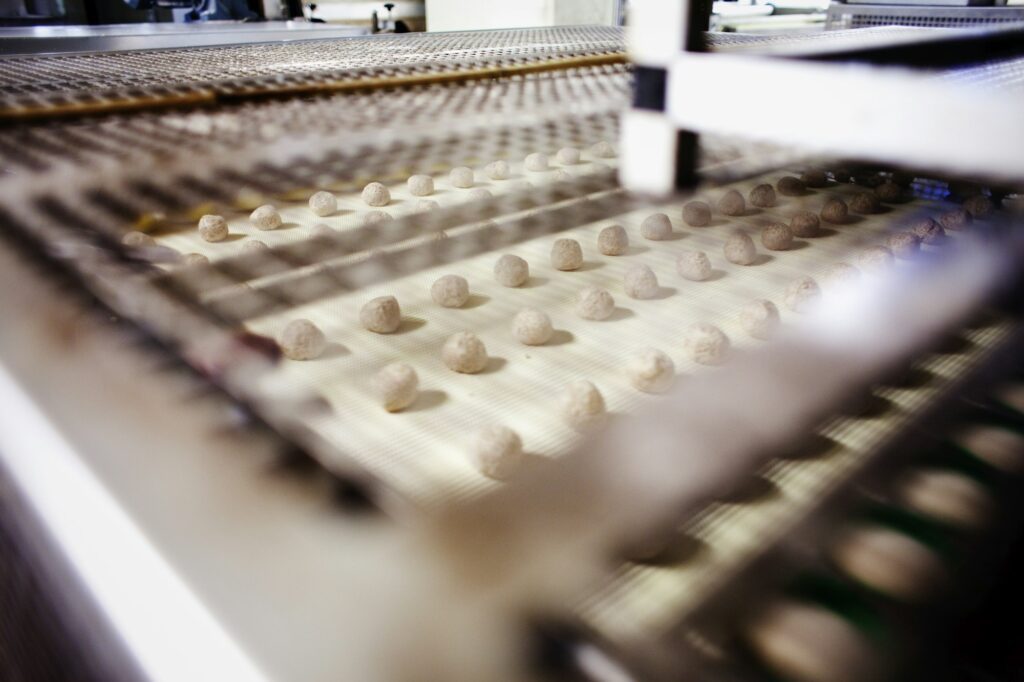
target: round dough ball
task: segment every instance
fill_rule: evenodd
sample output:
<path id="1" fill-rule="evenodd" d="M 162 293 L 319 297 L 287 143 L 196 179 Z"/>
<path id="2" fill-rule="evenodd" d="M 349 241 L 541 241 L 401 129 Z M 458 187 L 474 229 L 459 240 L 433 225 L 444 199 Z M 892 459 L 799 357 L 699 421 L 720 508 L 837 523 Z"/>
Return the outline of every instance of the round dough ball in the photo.
<path id="1" fill-rule="evenodd" d="M 792 216 L 790 226 L 791 230 L 796 237 L 805 238 L 812 238 L 818 236 L 820 232 L 820 222 L 818 216 L 812 212 L 808 211 L 799 211 Z"/>
<path id="2" fill-rule="evenodd" d="M 916 602 L 926 599 L 945 583 L 948 575 L 940 557 L 931 549 L 917 540 L 897 531 L 880 526 L 865 526 L 849 530 L 833 548 L 832 559 L 838 568 L 854 579 L 883 594 L 899 600 Z"/>
<path id="3" fill-rule="evenodd" d="M 210 263 L 209 257 L 199 253 L 189 253 L 182 256 L 180 263 L 184 266 L 187 267 L 206 265 Z"/>
<path id="4" fill-rule="evenodd" d="M 647 347 L 630 354 L 626 363 L 626 373 L 631 385 L 638 390 L 647 393 L 664 393 L 670 389 L 675 379 L 675 366 L 670 357 L 663 352 L 651 347 Z"/>
<path id="5" fill-rule="evenodd" d="M 336 234 L 335 230 L 323 223 L 315 223 L 310 229 L 310 234 L 311 238 L 320 238 L 332 236 Z"/>
<path id="6" fill-rule="evenodd" d="M 708 257 L 704 252 L 685 250 L 677 255 L 676 262 L 676 268 L 679 275 L 686 279 L 693 281 L 705 281 L 712 275 L 712 266 Z"/>
<path id="7" fill-rule="evenodd" d="M 742 216 L 746 211 L 746 206 L 745 201 L 741 193 L 735 189 L 731 189 L 724 194 L 718 201 L 718 209 L 722 214 L 730 216 Z"/>
<path id="8" fill-rule="evenodd" d="M 821 297 L 821 291 L 819 286 L 815 280 L 809 277 L 803 277 L 789 284 L 784 295 L 784 302 L 787 308 L 795 312 L 802 313 L 808 312 Z"/>
<path id="9" fill-rule="evenodd" d="M 977 529 L 984 527 L 994 516 L 994 500 L 984 486 L 967 476 L 950 470 L 924 469 L 912 472 L 898 489 L 898 497 L 910 509 L 947 524 L 962 528 Z"/>
<path id="10" fill-rule="evenodd" d="M 557 269 L 563 271 L 570 271 L 579 269 L 583 264 L 583 256 L 581 246 L 577 240 L 566 238 L 560 238 L 553 243 L 550 256 L 552 266 Z"/>
<path id="11" fill-rule="evenodd" d="M 779 193 L 785 196 L 800 196 L 804 194 L 806 190 L 806 186 L 804 182 L 798 178 L 791 176 L 784 176 L 777 181 L 776 186 Z"/>
<path id="12" fill-rule="evenodd" d="M 765 340 L 770 339 L 781 325 L 780 313 L 777 307 L 773 302 L 763 299 L 758 299 L 747 304 L 740 310 L 740 325 L 748 335 L 756 339 Z"/>
<path id="13" fill-rule="evenodd" d="M 997 426 L 980 425 L 966 429 L 955 436 L 954 441 L 957 445 L 998 470 L 1008 473 L 1017 474 L 1024 473 L 1024 437 L 1015 431 Z"/>
<path id="14" fill-rule="evenodd" d="M 559 168 L 554 171 L 554 180 L 561 182 L 572 180 L 574 176 L 566 170 Z"/>
<path id="15" fill-rule="evenodd" d="M 820 213 L 821 219 L 827 222 L 835 224 L 842 224 L 847 220 L 848 214 L 848 206 L 843 200 L 836 198 L 830 198 L 824 205 Z"/>
<path id="16" fill-rule="evenodd" d="M 371 382 L 372 391 L 384 408 L 390 412 L 399 411 L 413 404 L 417 400 L 419 381 L 418 376 L 414 368 L 405 363 L 398 362 L 387 365 L 375 374 Z"/>
<path id="17" fill-rule="evenodd" d="M 566 423 L 573 428 L 580 431 L 589 431 L 603 426 L 607 420 L 607 412 L 605 402 L 601 393 L 594 384 L 586 380 L 577 380 L 567 384 L 562 393 L 560 403 L 561 412 Z"/>
<path id="18" fill-rule="evenodd" d="M 821 276 L 822 284 L 826 288 L 851 284 L 859 280 L 861 275 L 860 270 L 853 265 L 843 262 L 838 262 L 829 266 Z"/>
<path id="19" fill-rule="evenodd" d="M 875 194 L 880 201 L 888 203 L 898 202 L 903 197 L 904 189 L 897 184 L 892 182 L 884 182 L 873 190 Z"/>
<path id="20" fill-rule="evenodd" d="M 278 338 L 278 343 L 284 355 L 292 360 L 311 360 L 319 357 L 326 348 L 327 341 L 323 332 L 311 321 L 304 319 L 296 319 L 287 324 Z"/>
<path id="21" fill-rule="evenodd" d="M 541 311 L 533 308 L 525 308 L 515 315 L 512 326 L 514 335 L 521 344 L 534 346 L 545 344 L 553 336 L 553 327 L 550 317 Z"/>
<path id="22" fill-rule="evenodd" d="M 615 307 L 615 300 L 607 290 L 597 287 L 586 287 L 580 291 L 576 298 L 575 311 L 580 318 L 590 320 L 604 320 L 611 316 Z"/>
<path id="23" fill-rule="evenodd" d="M 273 205 L 267 204 L 259 207 L 252 211 L 249 218 L 251 224 L 258 229 L 266 231 L 276 229 L 282 225 L 282 219 L 276 208 Z"/>
<path id="24" fill-rule="evenodd" d="M 151 246 L 156 244 L 155 240 L 149 235 L 139 231 L 130 231 L 123 235 L 120 242 L 125 246 L 132 248 Z"/>
<path id="25" fill-rule="evenodd" d="M 494 268 L 494 274 L 497 281 L 502 285 L 508 287 L 519 287 L 526 283 L 529 278 L 529 265 L 525 260 L 517 256 L 509 254 L 503 254 L 496 262 Z"/>
<path id="26" fill-rule="evenodd" d="M 228 225 L 225 219 L 219 215 L 206 214 L 201 217 L 198 223 L 198 230 L 202 239 L 208 242 L 220 242 L 227 238 L 229 231 Z"/>
<path id="27" fill-rule="evenodd" d="M 723 251 L 727 260 L 732 263 L 742 265 L 751 265 L 756 261 L 757 253 L 754 243 L 750 236 L 746 233 L 736 229 L 727 239 L 724 245 Z"/>
<path id="28" fill-rule="evenodd" d="M 250 252 L 259 252 L 269 250 L 269 246 L 264 242 L 257 240 L 246 240 L 241 247 L 243 251 Z"/>
<path id="29" fill-rule="evenodd" d="M 431 286 L 431 296 L 435 303 L 445 308 L 460 308 L 468 301 L 470 294 L 467 280 L 463 277 L 452 274 L 446 274 L 437 279 Z"/>
<path id="30" fill-rule="evenodd" d="M 409 177 L 407 181 L 407 186 L 409 193 L 413 196 L 422 197 L 432 195 L 435 190 L 433 178 L 429 175 L 421 174 L 417 174 Z"/>
<path id="31" fill-rule="evenodd" d="M 605 141 L 600 141 L 591 146 L 590 151 L 593 156 L 597 158 L 613 158 L 615 155 L 614 147 L 609 143 Z"/>
<path id="32" fill-rule="evenodd" d="M 440 208 L 440 204 L 436 200 L 426 199 L 421 199 L 416 202 L 415 208 L 416 212 L 428 212 Z"/>
<path id="33" fill-rule="evenodd" d="M 963 204 L 963 208 L 967 210 L 973 217 L 984 217 L 992 213 L 995 209 L 995 205 L 992 200 L 986 196 L 978 194 L 970 197 L 964 200 Z"/>
<path id="34" fill-rule="evenodd" d="M 848 207 L 855 213 L 867 215 L 877 213 L 880 209 L 880 205 L 877 197 L 873 194 L 866 192 L 861 192 L 853 196 Z"/>
<path id="35" fill-rule="evenodd" d="M 973 221 L 973 215 L 966 208 L 959 208 L 945 212 L 939 216 L 938 221 L 945 230 L 958 230 L 963 229 L 970 225 Z"/>
<path id="36" fill-rule="evenodd" d="M 861 270 L 871 272 L 880 272 L 891 267 L 895 263 L 892 251 L 888 248 L 884 246 L 873 246 L 865 249 L 857 256 L 857 265 Z"/>
<path id="37" fill-rule="evenodd" d="M 362 223 L 364 226 L 368 226 L 390 221 L 394 219 L 390 214 L 382 210 L 377 209 L 369 211 L 363 216 Z"/>
<path id="38" fill-rule="evenodd" d="M 816 188 L 825 187 L 828 181 L 826 173 L 822 170 L 818 169 L 809 169 L 803 172 L 800 179 L 807 187 Z"/>
<path id="39" fill-rule="evenodd" d="M 924 218 L 913 225 L 911 232 L 923 243 L 930 245 L 937 245 L 943 243 L 946 237 L 945 230 L 934 220 L 930 218 Z"/>
<path id="40" fill-rule="evenodd" d="M 920 249 L 920 239 L 914 234 L 910 232 L 899 232 L 890 236 L 887 241 L 887 245 L 894 255 L 899 259 L 908 260 L 917 255 Z"/>
<path id="41" fill-rule="evenodd" d="M 370 300 L 363 306 L 360 312 L 360 322 L 365 329 L 378 333 L 390 333 L 396 331 L 401 323 L 401 311 L 397 299 L 393 296 L 381 296 Z"/>
<path id="42" fill-rule="evenodd" d="M 556 158 L 557 162 L 563 165 L 574 165 L 579 163 L 581 158 L 580 150 L 570 147 L 562 147 L 556 154 Z"/>
<path id="43" fill-rule="evenodd" d="M 774 223 L 767 226 L 762 230 L 761 237 L 762 244 L 769 250 L 780 251 L 786 250 L 792 247 L 793 241 L 793 234 L 789 226 L 783 223 Z"/>
<path id="44" fill-rule="evenodd" d="M 336 212 L 338 207 L 337 198 L 332 193 L 324 191 L 318 191 L 309 198 L 308 204 L 311 211 L 317 216 L 324 217 L 332 214 Z"/>
<path id="45" fill-rule="evenodd" d="M 663 213 L 655 213 L 648 216 L 642 221 L 640 231 L 643 238 L 650 240 L 658 241 L 668 239 L 672 234 L 672 225 L 668 216 Z"/>
<path id="46" fill-rule="evenodd" d="M 628 250 L 629 240 L 626 230 L 621 225 L 612 225 L 602 229 L 598 236 L 598 249 L 602 255 L 617 256 L 626 254 Z"/>
<path id="47" fill-rule="evenodd" d="M 682 208 L 682 217 L 685 223 L 693 227 L 704 227 L 710 225 L 712 219 L 711 206 L 704 201 L 689 201 Z"/>
<path id="48" fill-rule="evenodd" d="M 649 266 L 642 264 L 633 264 L 625 273 L 623 277 L 623 287 L 627 295 L 635 299 L 649 299 L 654 297 L 659 293 L 660 289 L 657 276 Z"/>
<path id="49" fill-rule="evenodd" d="M 682 345 L 691 360 L 700 364 L 709 365 L 717 365 L 724 362 L 730 349 L 730 343 L 728 337 L 716 326 L 709 324 L 697 324 L 692 326 L 685 332 Z"/>
<path id="50" fill-rule="evenodd" d="M 751 205 L 760 208 L 766 208 L 773 207 L 776 203 L 777 199 L 775 189 L 769 184 L 759 184 L 752 189 L 749 194 L 749 200 Z"/>
<path id="51" fill-rule="evenodd" d="M 386 186 L 379 182 L 371 182 L 364 187 L 361 194 L 362 201 L 369 206 L 374 207 L 382 207 L 388 205 L 391 199 L 390 191 Z"/>
<path id="52" fill-rule="evenodd" d="M 490 163 L 485 166 L 485 174 L 492 180 L 504 180 L 510 178 L 510 168 L 508 163 L 503 160 L 499 160 Z"/>
<path id="53" fill-rule="evenodd" d="M 445 365 L 453 371 L 460 373 L 473 374 L 481 372 L 486 366 L 489 358 L 484 344 L 473 332 L 458 332 L 447 339 L 442 348 L 442 359 Z"/>
<path id="54" fill-rule="evenodd" d="M 460 166 L 451 169 L 449 173 L 449 180 L 452 185 L 457 188 L 471 188 L 474 184 L 474 174 L 471 168 L 464 166 Z"/>
<path id="55" fill-rule="evenodd" d="M 532 153 L 525 158 L 524 167 L 527 171 L 536 172 L 540 172 L 547 171 L 549 167 L 549 163 L 547 155 L 540 153 Z"/>
<path id="56" fill-rule="evenodd" d="M 507 427 L 498 425 L 492 425 L 481 428 L 475 435 L 471 449 L 471 460 L 480 473 L 495 480 L 503 480 L 514 474 L 521 466 L 523 459 L 523 446 L 520 436 L 513 430 Z"/>

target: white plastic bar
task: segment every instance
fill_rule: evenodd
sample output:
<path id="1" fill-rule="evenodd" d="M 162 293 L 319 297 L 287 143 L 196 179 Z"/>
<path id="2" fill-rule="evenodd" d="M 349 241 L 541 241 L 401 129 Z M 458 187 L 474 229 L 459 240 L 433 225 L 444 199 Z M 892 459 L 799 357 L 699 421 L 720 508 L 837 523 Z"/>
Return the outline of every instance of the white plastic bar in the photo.
<path id="1" fill-rule="evenodd" d="M 671 119 L 662 113 L 642 110 L 631 110 L 623 114 L 620 127 L 620 182 L 632 191 L 644 194 L 665 195 L 672 192 L 675 185 L 677 132 Z"/>
<path id="2" fill-rule="evenodd" d="M 631 62 L 645 66 L 666 68 L 683 48 L 686 31 L 686 20 L 685 3 L 678 0 L 633 0 L 629 8 L 629 23 L 626 28 L 626 42 Z"/>

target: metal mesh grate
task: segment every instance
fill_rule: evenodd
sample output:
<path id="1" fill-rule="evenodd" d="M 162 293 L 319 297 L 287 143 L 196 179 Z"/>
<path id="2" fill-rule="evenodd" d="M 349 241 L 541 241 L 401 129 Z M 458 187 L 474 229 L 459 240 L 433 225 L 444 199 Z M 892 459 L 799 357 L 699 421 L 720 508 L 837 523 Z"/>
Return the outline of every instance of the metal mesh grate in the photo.
<path id="1" fill-rule="evenodd" d="M 1024 8 L 1012 7 L 964 7 L 960 8 L 940 7 L 890 6 L 882 7 L 870 5 L 861 6 L 833 3 L 828 10 L 826 28 L 830 31 L 834 30 L 855 29 L 859 30 L 870 29 L 875 30 L 879 27 L 917 27 L 950 29 L 973 28 L 989 25 L 1007 24 L 1024 21 Z"/>

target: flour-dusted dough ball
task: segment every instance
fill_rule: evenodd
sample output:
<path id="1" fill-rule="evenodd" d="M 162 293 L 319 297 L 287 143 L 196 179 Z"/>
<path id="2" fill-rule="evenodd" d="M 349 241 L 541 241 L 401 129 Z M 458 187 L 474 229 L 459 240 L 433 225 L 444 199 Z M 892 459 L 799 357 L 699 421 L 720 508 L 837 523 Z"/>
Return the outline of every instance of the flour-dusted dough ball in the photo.
<path id="1" fill-rule="evenodd" d="M 900 201 L 904 194 L 904 189 L 897 184 L 892 182 L 885 182 L 874 189 L 874 193 L 881 202 L 892 203 Z"/>
<path id="2" fill-rule="evenodd" d="M 251 253 L 260 252 L 269 250 L 269 246 L 264 242 L 257 240 L 246 240 L 241 247 L 244 251 Z"/>
<path id="3" fill-rule="evenodd" d="M 820 215 L 821 219 L 827 222 L 835 224 L 841 224 L 846 221 L 849 213 L 847 204 L 843 200 L 836 198 L 832 198 L 827 200 L 822 209 Z"/>
<path id="4" fill-rule="evenodd" d="M 180 262 L 183 266 L 188 267 L 206 265 L 210 263 L 209 257 L 199 253 L 189 253 L 183 255 Z"/>
<path id="5" fill-rule="evenodd" d="M 984 486 L 966 475 L 949 470 L 933 469 L 921 469 L 913 472 L 902 482 L 897 493 L 898 498 L 910 509 L 944 523 L 962 528 L 978 529 L 986 525 L 994 516 L 994 500 Z"/>
<path id="6" fill-rule="evenodd" d="M 521 466 L 523 459 L 523 446 L 520 436 L 510 428 L 498 425 L 489 425 L 478 430 L 474 437 L 471 449 L 471 460 L 480 473 L 495 480 L 504 480 L 513 475 Z"/>
<path id="7" fill-rule="evenodd" d="M 629 355 L 626 362 L 626 374 L 631 385 L 638 390 L 647 393 L 664 393 L 670 389 L 675 379 L 675 365 L 669 356 L 660 350 L 651 347 L 647 347 L 634 352 Z"/>
<path id="8" fill-rule="evenodd" d="M 130 231 L 122 236 L 121 242 L 124 246 L 132 248 L 137 248 L 141 247 L 152 246 L 156 244 L 155 240 L 150 235 L 137 231 Z"/>
<path id="9" fill-rule="evenodd" d="M 508 163 L 503 160 L 499 160 L 487 164 L 485 168 L 485 174 L 492 180 L 504 180 L 510 178 L 510 168 Z"/>
<path id="10" fill-rule="evenodd" d="M 919 541 L 903 533 L 881 526 L 865 526 L 852 529 L 843 535 L 833 548 L 832 559 L 839 569 L 854 579 L 875 590 L 892 598 L 904 601 L 919 602 L 931 596 L 946 582 L 948 575 L 941 559 L 934 551 Z"/>
<path id="11" fill-rule="evenodd" d="M 679 275 L 686 279 L 693 281 L 705 281 L 712 275 L 712 265 L 706 253 L 699 251 L 684 250 L 677 255 L 676 262 L 676 268 Z"/>
<path id="12" fill-rule="evenodd" d="M 891 250 L 884 246 L 872 246 L 864 249 L 857 257 L 857 264 L 860 269 L 867 272 L 881 272 L 891 267 L 895 261 L 894 256 Z"/>
<path id="13" fill-rule="evenodd" d="M 861 275 L 860 270 L 856 267 L 850 264 L 843 262 L 838 262 L 830 265 L 821 276 L 822 286 L 827 289 L 851 284 L 859 280 Z"/>
<path id="14" fill-rule="evenodd" d="M 269 204 L 265 204 L 252 211 L 249 218 L 251 224 L 258 229 L 266 231 L 279 228 L 282 224 L 282 218 L 280 214 L 274 206 Z"/>
<path id="15" fill-rule="evenodd" d="M 324 191 L 318 191 L 311 196 L 308 201 L 308 205 L 311 211 L 316 215 L 322 217 L 328 216 L 336 212 L 338 207 L 337 199 L 334 194 Z"/>
<path id="16" fill-rule="evenodd" d="M 1024 473 L 1024 436 L 1017 432 L 1004 427 L 981 425 L 968 428 L 957 434 L 953 439 L 956 444 L 991 466 L 1006 473 L 1019 474 Z"/>
<path id="17" fill-rule="evenodd" d="M 890 236 L 887 241 L 887 245 L 889 248 L 898 259 L 908 260 L 913 258 L 919 253 L 920 247 L 920 240 L 913 232 L 899 232 Z"/>
<path id="18" fill-rule="evenodd" d="M 756 261 L 757 255 L 756 248 L 752 239 L 748 234 L 740 230 L 736 230 L 730 234 L 725 243 L 723 249 L 724 254 L 727 260 L 732 263 L 742 265 L 751 265 Z"/>
<path id="19" fill-rule="evenodd" d="M 865 215 L 877 213 L 880 209 L 879 201 L 875 194 L 865 192 L 861 192 L 853 196 L 849 205 L 849 209 L 855 213 Z"/>
<path id="20" fill-rule="evenodd" d="M 642 221 L 640 230 L 642 235 L 645 239 L 657 241 L 665 240 L 671 237 L 672 233 L 672 225 L 668 216 L 663 213 L 655 213 L 648 216 Z"/>
<path id="21" fill-rule="evenodd" d="M 589 431 L 603 426 L 607 420 L 607 410 L 603 396 L 596 386 L 591 382 L 586 380 L 577 380 L 569 383 L 563 390 L 560 401 L 560 406 L 562 415 L 567 424 L 578 431 Z"/>
<path id="22" fill-rule="evenodd" d="M 808 211 L 799 211 L 792 216 L 790 223 L 790 228 L 795 237 L 806 238 L 812 238 L 820 235 L 820 221 L 818 216 L 812 212 Z"/>
<path id="23" fill-rule="evenodd" d="M 807 187 L 816 188 L 825 187 L 828 181 L 826 173 L 822 170 L 818 169 L 808 169 L 802 174 L 800 179 Z"/>
<path id="24" fill-rule="evenodd" d="M 560 168 L 555 170 L 553 176 L 554 180 L 561 182 L 572 180 L 574 176 L 569 172 L 564 169 Z"/>
<path id="25" fill-rule="evenodd" d="M 687 353 L 691 360 L 700 364 L 709 365 L 717 365 L 724 362 L 730 349 L 730 342 L 727 336 L 716 326 L 709 324 L 694 324 L 685 331 L 682 343 L 683 348 Z"/>
<path id="26" fill-rule="evenodd" d="M 777 200 L 776 193 L 773 187 L 769 184 L 760 184 L 751 189 L 749 196 L 750 205 L 760 208 L 768 208 L 774 206 Z"/>
<path id="27" fill-rule="evenodd" d="M 746 204 L 742 194 L 735 189 L 731 189 L 724 194 L 719 200 L 717 206 L 720 213 L 730 216 L 742 216 L 746 211 Z"/>
<path id="28" fill-rule="evenodd" d="M 766 340 L 772 337 L 779 327 L 781 323 L 779 310 L 773 302 L 763 299 L 757 299 L 746 304 L 740 311 L 740 325 L 747 334 L 755 339 Z"/>
<path id="29" fill-rule="evenodd" d="M 378 333 L 390 333 L 396 331 L 401 323 L 401 311 L 397 299 L 393 296 L 381 296 L 370 300 L 363 306 L 360 312 L 360 322 L 365 329 Z"/>
<path id="30" fill-rule="evenodd" d="M 489 358 L 484 344 L 473 332 L 459 332 L 450 336 L 445 342 L 442 348 L 442 360 L 449 369 L 458 373 L 473 374 L 481 372 L 487 365 Z"/>
<path id="31" fill-rule="evenodd" d="M 791 176 L 784 176 L 777 181 L 776 186 L 779 193 L 785 196 L 800 196 L 804 194 L 806 190 L 806 186 L 804 182 L 798 178 Z"/>
<path id="32" fill-rule="evenodd" d="M 575 311 L 580 318 L 590 320 L 604 320 L 611 316 L 615 307 L 615 300 L 607 290 L 597 287 L 586 287 L 579 292 L 576 298 Z"/>
<path id="33" fill-rule="evenodd" d="M 514 316 L 512 326 L 514 335 L 521 344 L 528 345 L 542 345 L 551 339 L 554 331 L 550 317 L 541 311 L 534 308 L 524 308 Z"/>
<path id="34" fill-rule="evenodd" d="M 819 286 L 813 278 L 807 277 L 802 277 L 788 285 L 784 295 L 784 302 L 787 308 L 795 312 L 804 313 L 812 309 L 821 296 L 821 291 Z"/>
<path id="35" fill-rule="evenodd" d="M 600 141 L 591 146 L 590 151 L 595 158 L 612 158 L 616 155 L 614 147 L 606 141 Z"/>
<path id="36" fill-rule="evenodd" d="M 407 180 L 407 189 L 412 196 L 421 197 L 428 196 L 434 193 L 435 190 L 433 177 L 425 174 L 417 174 L 410 176 Z"/>
<path id="37" fill-rule="evenodd" d="M 923 243 L 929 245 L 938 245 L 944 242 L 946 237 L 945 229 L 934 220 L 930 218 L 923 218 L 914 224 L 911 229 L 912 233 Z"/>
<path id="38" fill-rule="evenodd" d="M 310 236 L 313 238 L 320 238 L 332 236 L 336 234 L 336 231 L 329 226 L 323 223 L 317 223 L 310 227 Z"/>
<path id="39" fill-rule="evenodd" d="M 547 155 L 540 153 L 531 153 L 525 158 L 524 167 L 527 171 L 536 172 L 540 172 L 547 171 L 549 167 L 549 161 Z"/>
<path id="40" fill-rule="evenodd" d="M 581 158 L 580 150 L 570 147 L 563 147 L 556 152 L 556 159 L 559 164 L 566 165 L 575 165 L 579 163 Z"/>
<path id="41" fill-rule="evenodd" d="M 296 319 L 286 325 L 278 338 L 278 343 L 284 355 L 292 360 L 311 360 L 319 357 L 326 348 L 327 341 L 323 332 L 311 321 L 304 319 Z"/>
<path id="42" fill-rule="evenodd" d="M 369 206 L 374 207 L 382 207 L 388 205 L 391 200 L 390 190 L 380 182 L 371 182 L 364 187 L 361 194 L 362 201 Z"/>
<path id="43" fill-rule="evenodd" d="M 553 243 L 550 255 L 552 267 L 562 271 L 571 271 L 579 269 L 583 264 L 583 255 L 581 246 L 578 241 L 568 238 L 560 238 Z"/>
<path id="44" fill-rule="evenodd" d="M 963 208 L 972 214 L 974 218 L 989 216 L 995 209 L 995 205 L 989 197 L 980 194 L 966 198 L 963 203 Z"/>
<path id="45" fill-rule="evenodd" d="M 363 226 L 369 226 L 391 221 L 393 220 L 393 217 L 385 211 L 379 209 L 375 209 L 367 212 L 363 217 L 362 222 Z"/>
<path id="46" fill-rule="evenodd" d="M 957 230 L 964 229 L 973 222 L 973 216 L 966 208 L 953 209 L 944 213 L 939 216 L 938 221 L 945 230 Z"/>
<path id="47" fill-rule="evenodd" d="M 435 303 L 445 308 L 460 308 L 468 301 L 470 294 L 467 280 L 463 277 L 452 274 L 446 274 L 437 279 L 431 286 L 431 296 Z"/>
<path id="48" fill-rule="evenodd" d="M 474 184 L 474 174 L 471 168 L 464 166 L 452 168 L 449 174 L 449 180 L 452 185 L 457 188 L 471 188 Z"/>
<path id="49" fill-rule="evenodd" d="M 229 231 L 227 222 L 222 216 L 218 215 L 206 214 L 201 217 L 198 223 L 198 231 L 202 239 L 208 242 L 220 242 L 227 238 Z"/>
<path id="50" fill-rule="evenodd" d="M 479 201 L 488 199 L 493 197 L 492 193 L 488 189 L 484 188 L 474 188 L 467 193 L 471 200 L 475 201 Z"/>
<path id="51" fill-rule="evenodd" d="M 440 204 L 436 200 L 426 199 L 419 199 L 415 205 L 415 212 L 428 212 L 440 208 Z"/>
<path id="52" fill-rule="evenodd" d="M 375 374 L 371 381 L 371 390 L 378 400 L 387 411 L 392 412 L 399 411 L 413 404 L 418 396 L 419 378 L 414 368 L 407 364 L 398 362 L 387 365 Z"/>
<path id="53" fill-rule="evenodd" d="M 789 226 L 783 223 L 773 223 L 763 228 L 761 235 L 761 242 L 767 249 L 777 251 L 787 250 L 792 247 L 793 241 L 793 234 Z"/>
<path id="54" fill-rule="evenodd" d="M 612 225 L 602 229 L 598 236 L 598 251 L 604 255 L 615 256 L 623 255 L 627 253 L 629 245 L 629 239 L 626 230 L 620 225 Z"/>
<path id="55" fill-rule="evenodd" d="M 659 282 L 656 275 L 650 267 L 644 264 L 634 264 L 627 269 L 623 277 L 623 288 L 627 295 L 635 299 L 649 299 L 657 296 L 660 290 Z"/>
<path id="56" fill-rule="evenodd" d="M 712 214 L 710 205 L 702 201 L 689 201 L 682 208 L 682 217 L 685 223 L 693 227 L 704 227 L 710 225 L 712 218 Z"/>
<path id="57" fill-rule="evenodd" d="M 502 285 L 508 287 L 518 287 L 524 285 L 529 278 L 529 265 L 525 260 L 517 256 L 509 254 L 503 254 L 496 262 L 494 268 L 494 274 L 497 281 Z"/>

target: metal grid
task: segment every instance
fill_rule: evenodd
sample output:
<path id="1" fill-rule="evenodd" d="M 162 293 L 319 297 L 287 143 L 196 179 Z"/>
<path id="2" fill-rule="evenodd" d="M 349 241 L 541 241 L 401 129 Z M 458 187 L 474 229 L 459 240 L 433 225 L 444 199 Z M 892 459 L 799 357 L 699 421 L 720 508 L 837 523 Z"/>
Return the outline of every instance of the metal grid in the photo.
<path id="1" fill-rule="evenodd" d="M 860 6 L 833 2 L 828 9 L 825 28 L 830 31 L 852 29 L 875 29 L 886 26 L 922 27 L 954 29 L 963 28 L 974 28 L 991 25 L 1006 24 L 1024 21 L 1024 8 L 1014 7 L 932 7 L 865 5 Z"/>

